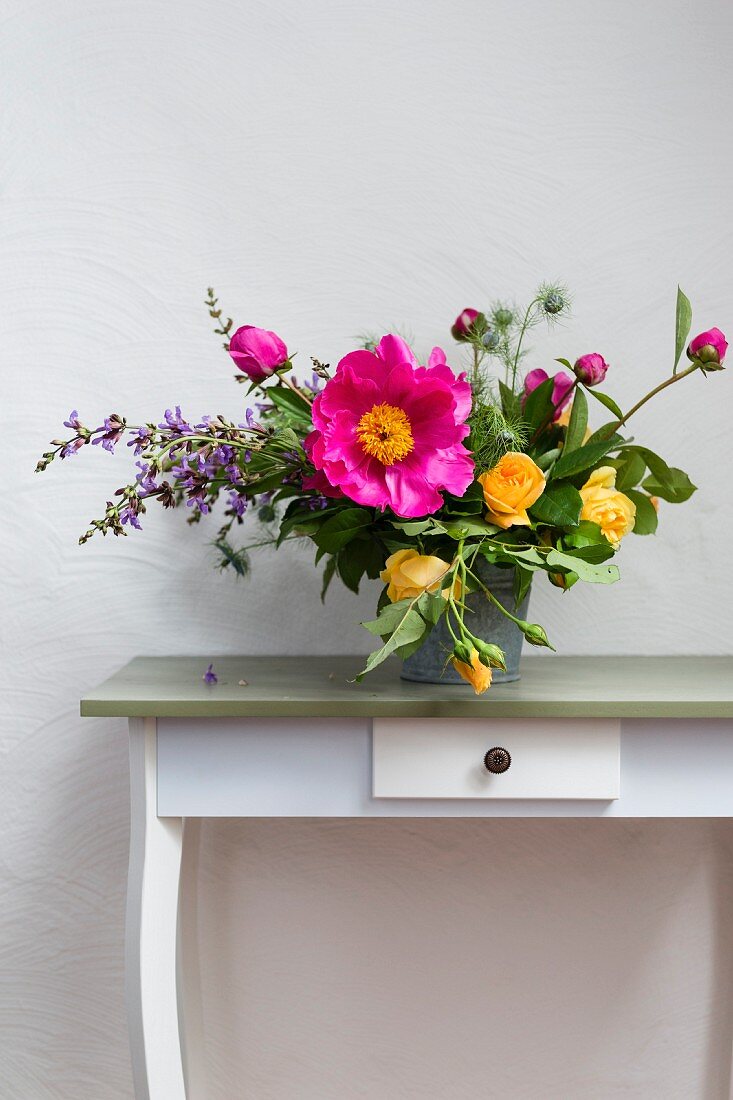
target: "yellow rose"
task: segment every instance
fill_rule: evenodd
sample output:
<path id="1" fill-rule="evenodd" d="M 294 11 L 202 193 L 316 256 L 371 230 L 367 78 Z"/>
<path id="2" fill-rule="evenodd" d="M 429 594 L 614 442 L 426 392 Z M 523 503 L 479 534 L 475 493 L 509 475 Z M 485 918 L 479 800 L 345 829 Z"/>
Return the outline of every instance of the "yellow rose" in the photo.
<path id="1" fill-rule="evenodd" d="M 615 487 L 616 471 L 613 467 L 605 466 L 595 470 L 580 491 L 583 502 L 580 518 L 597 523 L 608 541 L 617 549 L 622 537 L 632 531 L 636 516 L 636 508 L 633 502 Z"/>
<path id="2" fill-rule="evenodd" d="M 388 584 L 387 594 L 390 601 L 394 603 L 406 598 L 416 598 L 426 591 L 433 593 L 437 592 L 451 564 L 435 556 L 421 555 L 414 549 L 404 549 L 390 555 L 385 564 L 385 569 L 380 572 L 380 579 Z M 453 584 L 453 594 L 456 599 L 461 591 L 461 584 L 456 577 Z M 450 592 L 450 584 L 442 590 L 443 596 L 447 598 Z"/>
<path id="3" fill-rule="evenodd" d="M 519 452 L 507 452 L 491 470 L 477 478 L 483 489 L 484 499 L 488 509 L 486 516 L 487 521 L 505 529 L 515 525 L 530 525 L 526 509 L 536 502 L 545 488 L 545 477 L 540 469 L 529 456 Z"/>
<path id="4" fill-rule="evenodd" d="M 490 686 L 492 681 L 492 669 L 482 664 L 479 659 L 478 651 L 474 648 L 471 653 L 471 665 L 452 657 L 452 665 L 461 677 L 472 686 L 477 695 L 483 694 Z"/>

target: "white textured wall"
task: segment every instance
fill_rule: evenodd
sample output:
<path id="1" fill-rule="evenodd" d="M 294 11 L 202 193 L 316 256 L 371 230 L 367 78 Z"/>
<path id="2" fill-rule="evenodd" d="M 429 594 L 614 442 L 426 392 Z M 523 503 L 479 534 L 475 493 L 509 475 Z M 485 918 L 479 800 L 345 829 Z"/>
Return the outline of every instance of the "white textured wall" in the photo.
<path id="1" fill-rule="evenodd" d="M 407 326 L 424 349 L 442 340 L 457 309 L 498 294 L 525 298 L 538 278 L 560 275 L 575 288 L 576 322 L 548 338 L 535 364 L 598 349 L 614 364 L 608 387 L 626 404 L 668 369 L 677 279 L 696 303 L 696 327 L 733 327 L 730 114 L 733 10 L 721 0 L 605 4 L 460 0 L 176 3 L 153 0 L 2 0 L 0 253 L 3 482 L 1 873 L 0 1095 L 9 1100 L 105 1100 L 130 1096 L 121 984 L 123 888 L 127 837 L 125 732 L 121 722 L 78 721 L 78 695 L 137 652 L 363 651 L 369 641 L 356 625 L 374 599 L 335 592 L 324 612 L 308 555 L 289 550 L 258 562 L 256 582 L 239 586 L 210 570 L 207 530 L 185 530 L 181 516 L 150 516 L 143 536 L 77 548 L 76 537 L 121 477 L 126 460 L 93 452 L 35 479 L 34 459 L 73 405 L 92 422 L 113 409 L 144 418 L 179 400 L 190 413 L 236 410 L 241 396 L 200 301 L 212 281 L 237 321 L 273 326 L 298 351 L 336 361 L 360 329 Z M 537 591 L 534 608 L 563 652 L 722 652 L 732 645 L 727 562 L 733 531 L 730 495 L 730 381 L 721 375 L 693 380 L 640 415 L 634 430 L 693 477 L 702 490 L 682 509 L 663 508 L 660 535 L 626 542 L 616 590 Z M 232 968 L 208 959 L 209 1017 L 221 1027 L 214 1043 L 216 1098 L 457 1096 L 429 1068 L 410 1078 L 410 1049 L 389 1048 L 400 1063 L 391 1094 L 377 1074 L 358 1093 L 334 1076 L 269 1089 L 246 1075 L 250 964 L 236 936 L 242 875 L 269 876 L 273 846 L 285 881 L 292 867 L 282 837 L 222 823 L 205 832 L 208 932 L 234 947 Z M 661 1031 L 691 1045 L 675 1093 L 656 1045 L 636 1051 L 652 1084 L 559 1085 L 558 1096 L 719 1097 L 720 1066 L 706 1044 L 715 1000 L 705 982 L 690 986 L 686 1029 Z M 369 847 L 373 890 L 384 875 L 419 879 L 409 906 L 433 895 L 422 880 L 434 863 L 462 866 L 462 826 L 452 823 L 444 845 L 434 827 Z M 552 845 L 558 826 L 523 825 L 517 867 L 504 866 L 503 887 L 532 910 L 547 880 L 525 875 Z M 669 983 L 668 924 L 652 907 L 644 926 L 650 987 Z M 355 1033 L 339 1025 L 340 1058 L 385 1034 L 377 998 L 367 1003 Z M 303 842 L 315 869 L 337 844 L 365 845 L 364 835 L 310 826 Z M 457 920 L 471 932 L 488 897 L 460 870 Z M 297 929 L 261 924 L 262 954 L 296 951 Z M 658 849 L 629 830 L 616 843 L 652 866 Z M 704 892 L 682 898 L 690 923 L 716 903 Z M 548 1037 L 567 1049 L 562 1017 L 548 1010 Z M 305 885 L 300 901 L 311 924 L 324 904 Z M 541 1094 L 503 1078 L 500 1100 Z M 692 862 L 708 841 L 694 829 L 683 842 Z M 631 1041 L 632 1023 L 621 1021 L 613 1035 Z M 602 1071 L 607 1051 L 582 1063 Z M 467 824 L 466 847 L 485 843 Z M 455 910 L 447 897 L 443 925 L 450 928 Z M 331 1007 L 306 1004 L 328 1021 Z"/>

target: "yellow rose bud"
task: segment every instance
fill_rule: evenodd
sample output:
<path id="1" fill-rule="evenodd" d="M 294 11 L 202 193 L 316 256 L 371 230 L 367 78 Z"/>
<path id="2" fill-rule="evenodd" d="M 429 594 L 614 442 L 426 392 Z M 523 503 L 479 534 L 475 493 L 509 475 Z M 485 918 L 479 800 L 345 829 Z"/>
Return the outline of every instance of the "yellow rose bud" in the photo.
<path id="1" fill-rule="evenodd" d="M 461 677 L 472 686 L 477 695 L 483 694 L 491 685 L 493 670 L 480 662 L 478 651 L 474 648 L 471 652 L 471 662 L 470 664 L 452 657 L 452 665 Z"/>
<path id="2" fill-rule="evenodd" d="M 487 521 L 505 529 L 515 525 L 531 525 L 526 511 L 541 495 L 545 487 L 545 478 L 543 473 L 530 457 L 520 452 L 507 452 L 491 470 L 481 475 L 478 480 L 483 489 L 484 499 L 488 509 L 486 516 Z"/>
<path id="3" fill-rule="evenodd" d="M 435 556 L 420 555 L 415 549 L 405 549 L 396 552 L 389 556 L 380 575 L 381 580 L 388 585 L 387 594 L 390 601 L 394 603 L 406 598 L 415 598 L 425 592 L 436 593 L 439 589 L 451 564 Z M 463 587 L 456 577 L 453 583 L 453 596 L 458 599 Z M 451 587 L 449 583 L 442 591 L 443 597 L 448 598 Z"/>
<path id="4" fill-rule="evenodd" d="M 608 541 L 617 549 L 622 537 L 633 530 L 636 516 L 636 508 L 633 502 L 624 494 L 615 488 L 616 470 L 612 467 L 606 466 L 595 469 L 579 492 L 583 501 L 580 518 L 597 524 Z"/>

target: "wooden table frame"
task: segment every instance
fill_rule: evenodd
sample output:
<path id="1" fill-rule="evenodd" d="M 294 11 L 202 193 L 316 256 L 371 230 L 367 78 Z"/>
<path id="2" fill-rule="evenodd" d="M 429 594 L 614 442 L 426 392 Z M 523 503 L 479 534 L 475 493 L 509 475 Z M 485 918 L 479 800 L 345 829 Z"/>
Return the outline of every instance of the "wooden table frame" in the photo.
<path id="1" fill-rule="evenodd" d="M 83 715 L 129 717 L 131 822 L 126 935 L 126 994 L 136 1100 L 202 1100 L 206 1095 L 198 970 L 195 893 L 199 823 L 202 816 L 301 816 L 733 817 L 733 659 L 549 658 L 525 662 L 523 681 L 497 688 L 478 700 L 464 688 L 401 684 L 394 665 L 361 685 L 353 685 L 354 658 L 232 658 L 215 660 L 220 683 L 211 687 L 200 682 L 206 658 L 140 658 L 82 700 Z M 444 724 L 448 735 L 466 719 L 487 721 L 487 729 L 497 729 L 496 720 L 563 718 L 577 722 L 587 718 L 621 719 L 622 790 L 619 800 L 373 798 L 369 783 L 372 720 L 388 722 L 398 731 L 415 718 Z M 297 787 L 288 781 L 272 795 L 259 790 L 257 768 L 268 770 L 268 746 L 289 756 L 302 745 L 310 782 Z M 232 750 L 242 779 L 241 801 L 231 804 Z M 261 786 L 270 791 L 282 765 L 274 761 Z M 185 767 L 196 777 L 203 758 L 206 762 L 195 799 Z M 321 772 L 328 781 L 335 747 L 338 782 L 318 783 Z M 204 742 L 206 753 L 186 761 L 190 746 Z"/>

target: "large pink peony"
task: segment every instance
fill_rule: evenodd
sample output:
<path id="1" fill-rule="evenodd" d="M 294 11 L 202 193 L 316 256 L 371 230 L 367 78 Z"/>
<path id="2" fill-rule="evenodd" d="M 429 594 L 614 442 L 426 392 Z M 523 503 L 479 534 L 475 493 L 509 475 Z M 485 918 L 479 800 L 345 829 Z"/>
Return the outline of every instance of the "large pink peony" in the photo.
<path id="1" fill-rule="evenodd" d="M 466 421 L 471 409 L 471 389 L 463 374 L 456 378 L 439 348 L 432 351 L 427 368 L 419 365 L 407 343 L 394 334 L 383 337 L 374 351 L 353 351 L 340 360 L 336 373 L 315 400 L 313 407 L 314 430 L 306 441 L 306 449 L 317 471 L 322 472 L 328 484 L 359 504 L 383 508 L 390 507 L 399 517 L 419 517 L 436 512 L 442 505 L 441 489 L 461 496 L 473 479 L 473 462 L 462 442 L 470 431 Z"/>

